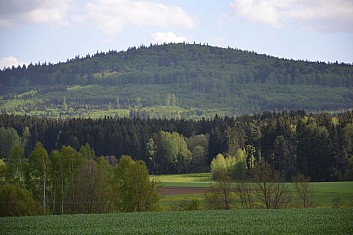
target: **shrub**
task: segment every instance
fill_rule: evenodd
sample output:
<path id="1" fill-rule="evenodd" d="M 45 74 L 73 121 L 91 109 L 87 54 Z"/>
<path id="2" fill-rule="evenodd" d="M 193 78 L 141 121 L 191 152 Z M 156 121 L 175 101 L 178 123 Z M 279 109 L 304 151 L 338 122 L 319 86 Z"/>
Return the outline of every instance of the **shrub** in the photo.
<path id="1" fill-rule="evenodd" d="M 0 216 L 19 216 L 36 215 L 41 213 L 40 206 L 34 201 L 33 196 L 28 190 L 25 190 L 17 186 L 7 184 L 0 186 Z"/>

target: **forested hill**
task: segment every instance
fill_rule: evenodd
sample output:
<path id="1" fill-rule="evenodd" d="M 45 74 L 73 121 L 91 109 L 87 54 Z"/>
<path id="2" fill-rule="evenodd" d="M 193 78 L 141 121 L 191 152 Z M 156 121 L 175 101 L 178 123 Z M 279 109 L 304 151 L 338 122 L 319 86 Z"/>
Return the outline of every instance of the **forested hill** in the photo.
<path id="1" fill-rule="evenodd" d="M 1 109 L 3 113 L 27 114 L 49 116 L 87 116 L 94 117 L 107 115 L 112 116 L 185 118 L 213 117 L 217 113 L 221 115 L 237 115 L 269 110 L 304 109 L 315 112 L 344 110 L 353 108 L 353 65 L 344 64 L 287 60 L 230 48 L 221 48 L 205 45 L 180 43 L 182 44 L 171 44 L 143 46 L 130 48 L 126 51 L 113 51 L 80 57 L 57 64 L 34 64 L 0 71 Z"/>

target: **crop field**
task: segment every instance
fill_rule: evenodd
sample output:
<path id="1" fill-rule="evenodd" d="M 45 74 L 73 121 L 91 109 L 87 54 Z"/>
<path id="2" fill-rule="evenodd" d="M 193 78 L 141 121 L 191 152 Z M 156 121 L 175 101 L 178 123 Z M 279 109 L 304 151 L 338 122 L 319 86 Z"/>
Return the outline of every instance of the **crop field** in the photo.
<path id="1" fill-rule="evenodd" d="M 133 213 L 94 214 L 80 215 L 61 215 L 14 217 L 6 217 L 0 218 L 0 234 L 353 234 L 353 182 L 341 182 L 311 183 L 315 193 L 317 208 L 301 209 L 279 209 L 275 210 L 257 209 L 235 209 L 226 211 L 202 210 L 204 206 L 204 194 L 212 180 L 210 174 L 202 174 L 151 176 L 161 182 L 161 196 L 160 209 L 164 211 L 155 212 Z M 199 201 L 201 210 L 191 211 L 171 211 L 171 206 L 183 201 L 189 201 L 194 200 Z M 331 208 L 333 199 L 339 198 L 342 208 Z"/>
<path id="2" fill-rule="evenodd" d="M 290 209 L 268 210 L 255 209 L 251 210 L 209 211 L 173 212 L 120 213 L 109 214 L 74 215 L 52 216 L 18 217 L 8 217 L 0 218 L 0 233 L 3 234 L 226 234 L 224 233 L 233 234 L 353 234 L 353 208 L 337 209 L 321 208 L 319 209 Z"/>

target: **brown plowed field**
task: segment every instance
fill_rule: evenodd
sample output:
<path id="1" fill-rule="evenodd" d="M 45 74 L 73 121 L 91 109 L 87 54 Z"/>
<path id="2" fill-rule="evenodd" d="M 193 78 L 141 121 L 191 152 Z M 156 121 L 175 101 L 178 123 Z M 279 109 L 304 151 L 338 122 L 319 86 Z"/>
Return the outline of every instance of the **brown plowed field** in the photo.
<path id="1" fill-rule="evenodd" d="M 189 187 L 188 187 L 161 187 L 160 190 L 161 195 L 168 195 L 185 194 L 202 194 L 208 191 L 208 188 Z"/>

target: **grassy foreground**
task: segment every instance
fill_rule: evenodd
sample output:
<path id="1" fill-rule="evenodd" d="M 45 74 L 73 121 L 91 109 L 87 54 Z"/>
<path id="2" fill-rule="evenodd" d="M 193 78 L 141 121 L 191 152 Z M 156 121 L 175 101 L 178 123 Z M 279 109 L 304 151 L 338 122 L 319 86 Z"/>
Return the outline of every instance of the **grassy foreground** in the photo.
<path id="1" fill-rule="evenodd" d="M 335 209 L 321 208 L 319 209 L 293 209 L 263 210 L 259 209 L 249 210 L 209 211 L 169 212 L 127 213 L 105 214 L 77 215 L 51 216 L 19 217 L 8 217 L 0 218 L 0 233 L 3 234 L 353 234 L 353 209 Z"/>

